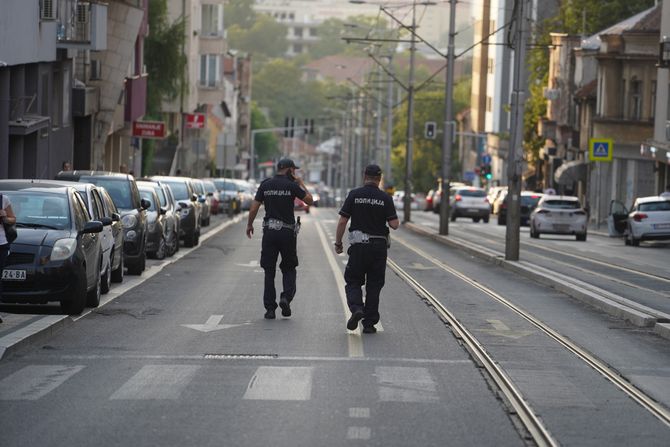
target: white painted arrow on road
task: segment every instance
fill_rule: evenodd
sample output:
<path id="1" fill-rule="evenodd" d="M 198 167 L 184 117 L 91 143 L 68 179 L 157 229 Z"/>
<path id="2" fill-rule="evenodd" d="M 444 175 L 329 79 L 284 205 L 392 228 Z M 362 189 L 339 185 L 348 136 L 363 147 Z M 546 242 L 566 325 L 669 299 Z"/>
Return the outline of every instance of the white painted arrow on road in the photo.
<path id="1" fill-rule="evenodd" d="M 415 270 L 430 270 L 435 269 L 435 267 L 429 266 L 427 266 L 421 263 L 415 262 L 414 262 L 408 267 Z"/>
<path id="2" fill-rule="evenodd" d="M 223 319 L 223 315 L 213 315 L 208 318 L 207 323 L 201 324 L 182 324 L 181 326 L 197 330 L 205 333 L 223 329 L 246 325 L 251 323 L 231 324 L 220 324 L 221 320 Z"/>
<path id="3" fill-rule="evenodd" d="M 236 264 L 237 266 L 254 268 L 255 267 L 259 267 L 260 265 L 258 260 L 253 260 L 246 264 Z"/>
<path id="4" fill-rule="evenodd" d="M 532 331 L 525 331 L 521 330 L 517 331 L 510 329 L 506 324 L 499 320 L 489 319 L 487 321 L 495 329 L 489 330 L 491 329 L 477 330 L 479 331 L 488 333 L 497 336 L 501 336 L 507 338 L 515 339 L 519 339 L 527 336 L 532 334 Z"/>

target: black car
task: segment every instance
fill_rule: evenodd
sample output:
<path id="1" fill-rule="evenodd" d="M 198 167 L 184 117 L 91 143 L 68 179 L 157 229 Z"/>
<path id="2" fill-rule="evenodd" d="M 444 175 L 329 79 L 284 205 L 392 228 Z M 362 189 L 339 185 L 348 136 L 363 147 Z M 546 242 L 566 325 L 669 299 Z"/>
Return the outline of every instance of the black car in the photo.
<path id="1" fill-rule="evenodd" d="M 147 210 L 147 220 L 148 224 L 147 241 L 147 254 L 149 257 L 161 260 L 165 258 L 167 254 L 167 228 L 165 219 L 166 209 L 160 206 L 160 201 L 157 194 L 156 189 L 163 191 L 158 185 L 152 182 L 143 182 L 139 181 L 138 186 L 141 197 L 150 202 L 150 206 Z"/>
<path id="2" fill-rule="evenodd" d="M 537 205 L 543 194 L 529 191 L 521 191 L 520 216 L 520 225 L 528 225 L 530 217 L 530 215 Z M 506 225 L 507 209 L 507 192 L 502 192 L 499 194 L 504 194 L 498 213 L 498 225 Z"/>
<path id="3" fill-rule="evenodd" d="M 63 312 L 70 314 L 80 314 L 86 305 L 97 306 L 100 300 L 101 282 L 102 249 L 99 234 L 103 229 L 103 222 L 92 220 L 81 197 L 74 188 L 52 182 L 43 184 L 33 180 L 0 180 L 0 192 L 10 198 L 17 221 L 18 238 L 14 241 L 2 275 L 3 287 L 2 301 L 6 303 L 22 303 L 43 304 L 59 301 Z"/>
<path id="4" fill-rule="evenodd" d="M 192 247 L 198 244 L 201 230 L 201 220 L 200 215 L 201 211 L 201 207 L 194 189 L 191 179 L 186 177 L 159 176 L 155 176 L 150 179 L 166 184 L 170 187 L 174 197 L 181 208 L 180 233 L 180 239 L 183 239 L 185 247 Z"/>
<path id="5" fill-rule="evenodd" d="M 153 180 L 148 178 L 138 178 L 138 186 L 144 183 L 153 187 L 159 199 L 161 211 L 164 215 L 164 220 L 166 235 L 166 256 L 173 256 L 179 249 L 179 235 L 181 215 L 181 208 L 173 196 L 170 186 L 157 180 Z"/>
<path id="6" fill-rule="evenodd" d="M 62 171 L 56 175 L 56 179 L 89 183 L 104 187 L 107 191 L 121 214 L 121 219 L 124 229 L 124 261 L 129 274 L 140 275 L 146 266 L 146 253 L 147 223 L 146 210 L 150 204 L 141 198 L 133 175 L 100 171 Z"/>

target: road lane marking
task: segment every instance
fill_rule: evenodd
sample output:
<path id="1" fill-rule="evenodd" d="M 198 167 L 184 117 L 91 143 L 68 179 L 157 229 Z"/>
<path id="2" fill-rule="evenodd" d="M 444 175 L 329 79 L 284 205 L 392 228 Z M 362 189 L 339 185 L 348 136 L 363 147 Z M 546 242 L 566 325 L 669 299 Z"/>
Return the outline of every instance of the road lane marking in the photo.
<path id="1" fill-rule="evenodd" d="M 179 398 L 182 392 L 191 381 L 200 367 L 196 365 L 146 365 L 130 379 L 109 398 L 112 400 L 175 400 Z"/>
<path id="2" fill-rule="evenodd" d="M 55 389 L 71 377 L 86 367 L 78 365 L 73 366 L 59 365 L 31 365 L 23 368 L 0 381 L 0 400 L 27 400 L 32 401 L 37 400 Z"/>
<path id="3" fill-rule="evenodd" d="M 473 331 L 488 333 L 495 336 L 499 336 L 507 338 L 515 339 L 519 339 L 535 333 L 533 331 L 519 330 L 513 330 L 500 320 L 494 319 L 489 319 L 485 320 L 494 328 L 492 329 L 476 329 Z"/>
<path id="4" fill-rule="evenodd" d="M 370 416 L 370 408 L 360 407 L 351 407 L 353 408 L 349 408 L 349 417 L 352 418 L 369 418 Z"/>
<path id="5" fill-rule="evenodd" d="M 313 367 L 273 367 L 265 366 L 258 368 L 249 383 L 243 399 L 250 400 L 298 401 L 305 401 L 310 399 L 311 395 Z"/>
<path id="6" fill-rule="evenodd" d="M 355 427 L 351 426 L 353 427 L 348 427 L 347 436 L 347 440 L 369 440 L 371 437 L 371 429 L 368 427 Z"/>
<path id="7" fill-rule="evenodd" d="M 389 402 L 433 402 L 438 400 L 436 385 L 427 369 L 422 367 L 385 367 L 381 366 L 375 368 L 375 373 L 379 387 L 378 389 L 380 401 Z"/>
<path id="8" fill-rule="evenodd" d="M 246 325 L 251 323 L 227 324 L 220 324 L 221 320 L 223 319 L 223 315 L 211 315 L 208 319 L 204 324 L 182 324 L 181 326 L 193 329 L 202 332 L 206 333 L 218 330 L 226 329 Z"/>
<path id="9" fill-rule="evenodd" d="M 319 235 L 322 245 L 337 284 L 337 289 L 345 314 L 347 321 L 351 314 L 348 307 L 345 292 L 345 285 L 343 277 L 339 268 L 331 247 L 327 240 L 321 225 L 318 221 L 315 227 Z M 364 357 L 363 344 L 361 336 L 361 330 L 359 326 L 355 331 L 347 331 L 348 335 L 348 351 L 350 357 Z"/>

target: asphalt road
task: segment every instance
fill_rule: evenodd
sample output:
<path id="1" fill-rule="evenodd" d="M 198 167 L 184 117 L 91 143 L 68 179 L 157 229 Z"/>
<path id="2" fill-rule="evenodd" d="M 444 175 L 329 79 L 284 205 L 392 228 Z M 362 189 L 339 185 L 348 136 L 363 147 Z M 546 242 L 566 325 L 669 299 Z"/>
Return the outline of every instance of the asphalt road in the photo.
<path id="1" fill-rule="evenodd" d="M 0 402 L 3 446 L 64 445 L 159 445 L 302 446 L 377 445 L 381 446 L 466 445 L 529 445 L 526 431 L 490 379 L 451 330 L 402 278 L 389 269 L 380 307 L 383 330 L 374 335 L 351 333 L 344 328 L 348 315 L 343 301 L 342 272 L 347 257 L 335 255 L 332 249 L 336 210 L 318 209 L 304 216 L 299 242 L 298 290 L 291 318 L 263 319 L 262 293 L 263 273 L 259 266 L 260 229 L 252 240 L 244 238 L 244 222 L 237 223 L 203 242 L 201 246 L 98 309 L 0 361 Z M 565 296 L 401 229 L 395 235 L 389 258 L 407 270 L 462 321 L 503 368 L 558 443 L 566 445 L 666 445 L 670 429 L 597 372 L 504 306 L 433 264 L 422 253 L 438 258 L 474 279 L 495 289 L 614 365 L 667 408 L 670 401 L 670 351 L 667 341 L 604 315 Z"/>

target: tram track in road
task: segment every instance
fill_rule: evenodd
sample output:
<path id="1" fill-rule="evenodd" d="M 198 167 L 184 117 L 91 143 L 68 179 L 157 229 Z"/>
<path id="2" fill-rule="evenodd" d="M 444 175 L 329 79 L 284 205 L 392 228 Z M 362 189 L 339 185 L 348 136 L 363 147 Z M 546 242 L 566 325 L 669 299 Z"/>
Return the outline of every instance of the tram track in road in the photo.
<path id="1" fill-rule="evenodd" d="M 394 237 L 396 242 L 442 270 L 512 311 L 582 361 L 668 427 L 670 427 L 670 411 L 644 392 L 632 384 L 606 363 L 548 325 L 495 291 L 463 273 L 449 266 L 437 258 L 422 250 L 411 245 L 400 237 Z M 437 312 L 441 319 L 450 325 L 457 337 L 461 338 L 470 352 L 483 365 L 487 372 L 507 398 L 537 445 L 558 445 L 547 430 L 505 372 L 488 353 L 484 347 L 446 306 L 415 278 L 389 257 L 388 263 L 391 269 Z"/>

